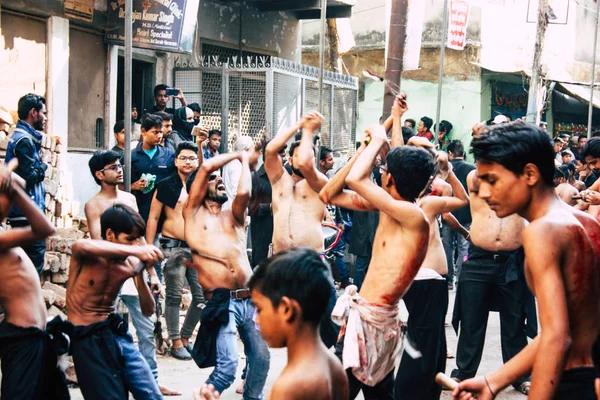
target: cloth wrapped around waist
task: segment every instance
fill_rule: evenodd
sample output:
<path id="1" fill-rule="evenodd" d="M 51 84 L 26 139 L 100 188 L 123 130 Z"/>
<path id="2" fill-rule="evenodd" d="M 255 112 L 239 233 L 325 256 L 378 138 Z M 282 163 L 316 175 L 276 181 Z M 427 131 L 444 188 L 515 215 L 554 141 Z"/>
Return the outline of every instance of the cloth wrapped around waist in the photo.
<path id="1" fill-rule="evenodd" d="M 400 311 L 399 304 L 390 305 L 368 302 L 359 295 L 355 285 L 351 285 L 346 288 L 345 293 L 339 297 L 331 315 L 333 321 L 342 326 L 339 338 L 344 337 L 344 346 L 342 356 L 344 370 L 351 368 L 355 377 L 368 386 L 374 386 L 382 380 L 388 373 L 394 369 L 396 359 L 402 348 L 402 341 L 403 335 L 401 329 Z"/>

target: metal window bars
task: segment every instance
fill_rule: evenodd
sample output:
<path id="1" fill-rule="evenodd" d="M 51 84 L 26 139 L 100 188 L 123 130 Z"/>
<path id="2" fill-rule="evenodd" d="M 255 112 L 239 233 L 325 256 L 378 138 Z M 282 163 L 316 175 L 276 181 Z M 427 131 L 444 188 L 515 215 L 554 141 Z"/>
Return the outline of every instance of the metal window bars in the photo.
<path id="1" fill-rule="evenodd" d="M 200 56 L 198 63 L 181 58 L 175 59 L 174 86 L 184 91 L 187 102 L 198 102 L 202 109 L 202 119 L 204 127 L 222 130 L 223 150 L 231 150 L 238 135 L 249 135 L 257 143 L 264 137 L 268 140 L 297 121 L 304 113 L 318 109 L 318 69 L 313 67 L 269 56 L 229 56 L 224 60 L 218 55 Z M 321 129 L 321 144 L 332 148 L 336 157 L 343 157 L 354 153 L 358 102 L 358 78 L 326 71 L 324 77 L 324 113 L 325 121 Z"/>

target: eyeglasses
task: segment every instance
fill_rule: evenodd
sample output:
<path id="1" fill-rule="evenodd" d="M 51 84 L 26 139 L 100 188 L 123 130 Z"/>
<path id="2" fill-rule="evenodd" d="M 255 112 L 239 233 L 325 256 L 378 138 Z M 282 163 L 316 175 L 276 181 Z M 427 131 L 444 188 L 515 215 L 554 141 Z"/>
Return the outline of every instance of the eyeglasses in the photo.
<path id="1" fill-rule="evenodd" d="M 176 158 L 183 162 L 188 162 L 186 161 L 193 162 L 198 160 L 198 157 L 194 156 L 184 157 L 186 156 L 180 156 Z"/>
<path id="2" fill-rule="evenodd" d="M 106 170 L 115 171 L 121 170 L 123 169 L 123 165 L 119 164 L 117 164 L 101 169 L 100 171 L 104 173 Z"/>

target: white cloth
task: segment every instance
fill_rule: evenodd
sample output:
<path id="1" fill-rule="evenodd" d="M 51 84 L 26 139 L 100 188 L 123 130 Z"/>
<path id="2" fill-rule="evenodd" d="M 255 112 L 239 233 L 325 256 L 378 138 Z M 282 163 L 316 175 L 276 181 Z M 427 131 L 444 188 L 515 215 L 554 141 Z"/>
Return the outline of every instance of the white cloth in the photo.
<path id="1" fill-rule="evenodd" d="M 438 273 L 432 269 L 428 268 L 422 268 L 424 267 L 420 268 L 417 274 L 414 279 L 415 281 L 420 280 L 444 280 L 444 278 Z"/>
<path id="2" fill-rule="evenodd" d="M 351 368 L 355 377 L 363 383 L 369 386 L 374 386 L 382 380 L 394 369 L 397 356 L 402 350 L 402 336 L 399 304 L 392 305 L 375 303 L 369 303 L 358 294 L 356 285 L 350 285 L 338 299 L 331 315 L 333 321 L 342 326 L 340 333 L 340 338 L 345 335 L 342 357 L 344 370 Z"/>
<path id="3" fill-rule="evenodd" d="M 121 290 L 121 294 L 124 295 L 138 296 L 138 292 L 134 282 L 132 278 L 128 278 L 123 285 Z"/>
<path id="4" fill-rule="evenodd" d="M 242 165 L 240 161 L 236 159 L 234 159 L 223 167 L 223 181 L 228 199 L 226 203 L 223 205 L 223 209 L 229 209 L 232 207 L 232 203 L 237 193 L 237 189 L 239 181 L 241 176 L 242 170 Z"/>

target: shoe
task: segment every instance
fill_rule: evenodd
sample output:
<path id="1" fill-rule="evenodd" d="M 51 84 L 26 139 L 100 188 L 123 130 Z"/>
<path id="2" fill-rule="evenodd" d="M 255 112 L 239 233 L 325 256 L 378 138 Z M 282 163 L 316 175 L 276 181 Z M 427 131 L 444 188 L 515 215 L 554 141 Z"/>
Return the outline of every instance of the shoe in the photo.
<path id="1" fill-rule="evenodd" d="M 189 342 L 187 346 L 183 346 L 187 349 L 190 354 L 191 355 L 193 347 L 194 346 L 190 343 Z"/>
<path id="2" fill-rule="evenodd" d="M 176 349 L 172 348 L 170 352 L 172 357 L 173 357 L 180 360 L 190 360 L 192 359 L 191 355 L 188 350 L 184 347 L 180 347 L 182 348 Z"/>

